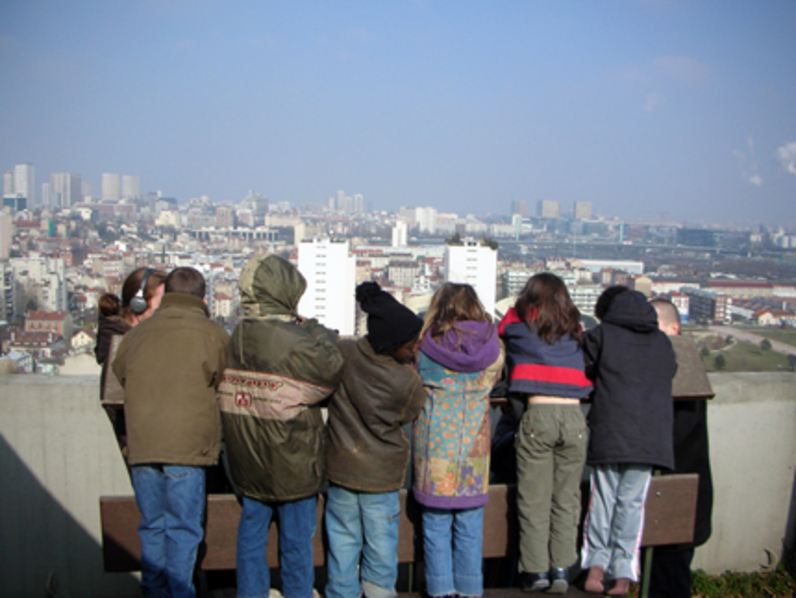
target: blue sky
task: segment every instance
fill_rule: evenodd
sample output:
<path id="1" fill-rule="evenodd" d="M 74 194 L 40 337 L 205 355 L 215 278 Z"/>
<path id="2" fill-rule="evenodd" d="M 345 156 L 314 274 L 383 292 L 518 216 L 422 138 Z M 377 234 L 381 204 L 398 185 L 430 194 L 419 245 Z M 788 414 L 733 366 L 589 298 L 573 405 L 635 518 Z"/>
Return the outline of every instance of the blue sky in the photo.
<path id="1" fill-rule="evenodd" d="M 92 182 L 97 193 L 102 172 L 140 175 L 143 190 L 158 190 L 181 201 L 207 194 L 214 201 L 242 199 L 249 189 L 294 205 L 324 200 L 339 189 L 362 195 L 373 210 L 426 205 L 463 214 L 508 214 L 511 200 L 557 200 L 568 210 L 574 201 L 592 201 L 596 212 L 619 217 L 729 223 L 796 223 L 796 3 L 790 0 L 740 1 L 731 0 L 369 1 L 102 1 L 6 0 L 0 4 L 0 168 L 8 171 L 15 163 L 34 162 L 39 190 L 51 172 L 75 172 Z"/>

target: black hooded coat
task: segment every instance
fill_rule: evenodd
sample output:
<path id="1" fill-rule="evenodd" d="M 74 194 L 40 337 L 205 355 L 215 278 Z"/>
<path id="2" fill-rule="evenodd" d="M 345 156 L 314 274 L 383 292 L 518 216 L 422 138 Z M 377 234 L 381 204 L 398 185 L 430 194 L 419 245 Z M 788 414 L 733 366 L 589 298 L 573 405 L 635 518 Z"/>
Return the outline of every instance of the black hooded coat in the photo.
<path id="1" fill-rule="evenodd" d="M 590 433 L 587 462 L 591 465 L 614 464 L 643 464 L 666 469 L 674 469 L 672 380 L 677 368 L 675 355 L 670 340 L 658 327 L 656 311 L 640 291 L 627 291 L 617 296 L 612 302 L 602 323 L 584 334 L 584 353 L 587 375 L 594 383 L 594 393 L 588 418 Z"/>

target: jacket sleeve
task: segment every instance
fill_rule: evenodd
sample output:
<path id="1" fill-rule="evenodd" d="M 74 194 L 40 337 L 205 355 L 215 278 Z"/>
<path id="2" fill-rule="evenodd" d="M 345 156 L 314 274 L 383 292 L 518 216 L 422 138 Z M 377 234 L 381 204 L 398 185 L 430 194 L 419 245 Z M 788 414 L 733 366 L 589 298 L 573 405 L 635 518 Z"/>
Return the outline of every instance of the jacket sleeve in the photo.
<path id="1" fill-rule="evenodd" d="M 598 326 L 586 332 L 583 336 L 583 348 L 585 368 L 585 374 L 590 380 L 594 381 L 596 376 L 602 344 L 602 327 Z"/>
<path id="2" fill-rule="evenodd" d="M 123 388 L 125 387 L 126 379 L 126 357 L 129 335 L 125 335 L 125 337 L 120 344 L 115 358 L 111 366 L 114 374 Z"/>
<path id="3" fill-rule="evenodd" d="M 313 319 L 302 322 L 301 327 L 309 334 L 305 340 L 304 353 L 305 362 L 303 365 L 305 373 L 302 377 L 309 382 L 335 389 L 339 386 L 342 376 L 344 362 L 342 354 L 338 346 L 336 334 Z"/>
<path id="4" fill-rule="evenodd" d="M 409 399 L 401 419 L 403 424 L 412 423 L 420 414 L 425 404 L 426 398 L 426 390 L 422 380 L 419 376 L 416 376 L 409 393 Z"/>

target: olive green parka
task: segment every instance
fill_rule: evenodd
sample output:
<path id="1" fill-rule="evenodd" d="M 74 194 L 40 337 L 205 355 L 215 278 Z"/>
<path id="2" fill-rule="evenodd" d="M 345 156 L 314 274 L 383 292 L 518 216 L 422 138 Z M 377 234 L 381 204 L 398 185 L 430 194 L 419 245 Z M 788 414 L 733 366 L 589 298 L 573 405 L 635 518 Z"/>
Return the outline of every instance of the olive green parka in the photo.
<path id="1" fill-rule="evenodd" d="M 313 319 L 307 320 L 298 317 L 296 311 L 298 303 L 306 288 L 306 281 L 297 269 L 286 260 L 274 255 L 253 257 L 242 270 L 239 285 L 244 317 L 232 332 L 226 369 L 218 392 L 224 435 L 232 478 L 237 490 L 246 496 L 265 502 L 297 500 L 319 492 L 324 482 L 326 454 L 326 432 L 319 404 L 335 390 L 341 379 L 343 359 L 337 344 L 336 334 Z"/>

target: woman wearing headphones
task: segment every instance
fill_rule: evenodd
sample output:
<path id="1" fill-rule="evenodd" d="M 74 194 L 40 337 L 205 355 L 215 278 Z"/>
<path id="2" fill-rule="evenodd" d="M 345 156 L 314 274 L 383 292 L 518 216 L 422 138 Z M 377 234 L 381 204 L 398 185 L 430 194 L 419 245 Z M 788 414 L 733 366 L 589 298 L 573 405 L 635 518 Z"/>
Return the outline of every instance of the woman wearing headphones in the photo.
<path id="1" fill-rule="evenodd" d="M 113 375 L 108 373 L 110 363 L 122 336 L 134 326 L 151 316 L 159 306 L 164 292 L 165 272 L 151 268 L 138 268 L 128 275 L 122 286 L 121 298 L 111 293 L 102 294 L 98 302 L 98 329 L 95 348 L 96 361 L 102 366 L 100 392 L 100 398 L 111 421 L 122 452 L 125 453 L 126 435 L 123 406 L 123 391 Z M 114 336 L 119 338 L 114 342 Z"/>

